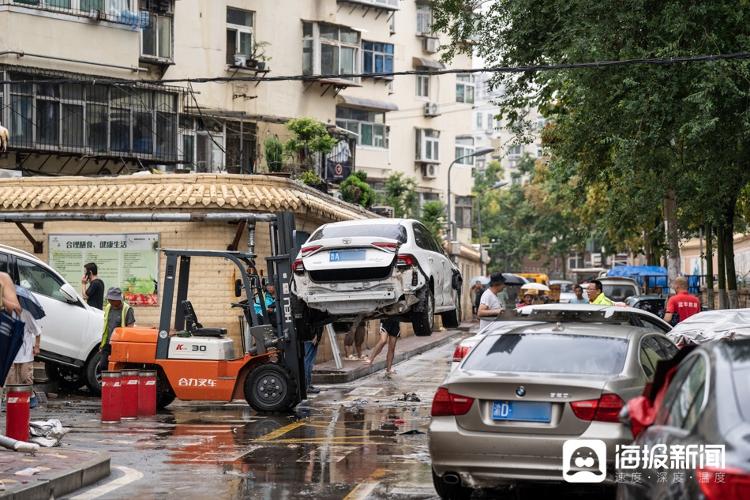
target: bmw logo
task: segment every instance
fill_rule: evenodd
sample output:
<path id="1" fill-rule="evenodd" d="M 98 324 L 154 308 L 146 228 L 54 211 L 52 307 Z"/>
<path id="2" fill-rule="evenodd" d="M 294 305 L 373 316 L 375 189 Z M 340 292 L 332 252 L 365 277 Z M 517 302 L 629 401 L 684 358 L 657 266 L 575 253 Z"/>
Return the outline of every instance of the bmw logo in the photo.
<path id="1" fill-rule="evenodd" d="M 516 395 L 519 397 L 524 397 L 526 393 L 526 389 L 522 386 L 519 386 L 515 391 Z"/>

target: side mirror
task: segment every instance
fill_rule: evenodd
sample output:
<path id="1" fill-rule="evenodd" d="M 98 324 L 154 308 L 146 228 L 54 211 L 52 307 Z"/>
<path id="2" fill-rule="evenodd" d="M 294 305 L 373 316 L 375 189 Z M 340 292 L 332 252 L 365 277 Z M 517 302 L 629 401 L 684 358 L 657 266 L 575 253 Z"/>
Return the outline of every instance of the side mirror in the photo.
<path id="1" fill-rule="evenodd" d="M 235 297 L 241 297 L 242 295 L 243 284 L 241 279 L 236 279 L 234 283 L 234 291 Z"/>
<path id="2" fill-rule="evenodd" d="M 78 303 L 79 299 L 75 290 L 70 284 L 66 283 L 59 288 L 61 293 L 69 303 Z"/>

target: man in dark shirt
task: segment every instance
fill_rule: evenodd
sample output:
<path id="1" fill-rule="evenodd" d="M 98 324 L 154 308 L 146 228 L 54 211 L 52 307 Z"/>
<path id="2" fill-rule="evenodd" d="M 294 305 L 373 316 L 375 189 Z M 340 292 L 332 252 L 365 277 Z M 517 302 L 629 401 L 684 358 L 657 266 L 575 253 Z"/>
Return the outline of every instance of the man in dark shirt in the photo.
<path id="1" fill-rule="evenodd" d="M 88 263 L 84 265 L 85 273 L 82 279 L 82 294 L 88 305 L 101 310 L 103 309 L 104 285 L 103 281 L 97 277 L 98 269 L 96 263 Z"/>

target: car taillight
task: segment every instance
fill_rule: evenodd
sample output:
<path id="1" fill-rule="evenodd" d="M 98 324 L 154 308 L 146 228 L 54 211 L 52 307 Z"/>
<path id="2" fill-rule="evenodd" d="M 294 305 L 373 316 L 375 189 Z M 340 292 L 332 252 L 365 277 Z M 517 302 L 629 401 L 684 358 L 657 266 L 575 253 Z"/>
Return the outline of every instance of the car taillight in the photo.
<path id="1" fill-rule="evenodd" d="M 453 362 L 460 362 L 468 353 L 471 347 L 467 346 L 463 346 L 459 344 L 456 347 L 453 354 Z"/>
<path id="2" fill-rule="evenodd" d="M 625 403 L 617 394 L 604 394 L 598 399 L 575 401 L 570 403 L 572 409 L 574 413 L 579 419 L 588 421 L 619 422 L 619 414 Z"/>
<path id="3" fill-rule="evenodd" d="M 708 500 L 736 500 L 750 498 L 750 473 L 739 469 L 723 469 L 708 467 L 696 468 L 696 475 L 701 491 Z"/>
<path id="4" fill-rule="evenodd" d="M 439 387 L 433 399 L 431 410 L 431 416 L 458 416 L 466 414 L 473 404 L 474 399 L 469 397 L 450 393 L 446 387 Z"/>
<path id="5" fill-rule="evenodd" d="M 302 259 L 296 259 L 293 264 L 292 267 L 292 271 L 297 274 L 303 274 L 305 271 L 304 265 Z"/>
<path id="6" fill-rule="evenodd" d="M 322 248 L 322 246 L 320 245 L 314 245 L 310 246 L 302 247 L 300 251 L 302 257 L 306 257 L 314 253 Z"/>
<path id="7" fill-rule="evenodd" d="M 398 243 L 386 242 L 373 242 L 372 245 L 373 246 L 386 251 L 395 252 L 398 248 Z"/>
<path id="8" fill-rule="evenodd" d="M 399 254 L 397 257 L 397 261 L 396 263 L 397 267 L 411 267 L 416 265 L 416 261 L 415 257 L 409 254 Z"/>

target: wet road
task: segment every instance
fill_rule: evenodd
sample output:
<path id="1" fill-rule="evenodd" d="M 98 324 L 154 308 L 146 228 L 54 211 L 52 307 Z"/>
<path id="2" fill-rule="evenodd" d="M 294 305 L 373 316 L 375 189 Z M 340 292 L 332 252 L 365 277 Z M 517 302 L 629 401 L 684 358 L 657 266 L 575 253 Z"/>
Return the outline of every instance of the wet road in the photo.
<path id="1" fill-rule="evenodd" d="M 322 386 L 323 391 L 298 407 L 296 414 L 291 416 L 259 416 L 244 403 L 214 404 L 177 401 L 155 418 L 111 425 L 100 425 L 98 399 L 63 395 L 33 413 L 32 418 L 58 418 L 72 431 L 63 438 L 66 446 L 109 452 L 113 473 L 110 478 L 77 494 L 77 498 L 237 498 L 389 498 L 437 498 L 432 486 L 426 435 L 432 395 L 448 371 L 453 345 L 448 344 L 395 366 L 398 374 L 386 380 L 381 373 L 344 385 Z M 416 393 L 421 402 L 398 401 L 405 392 Z"/>

